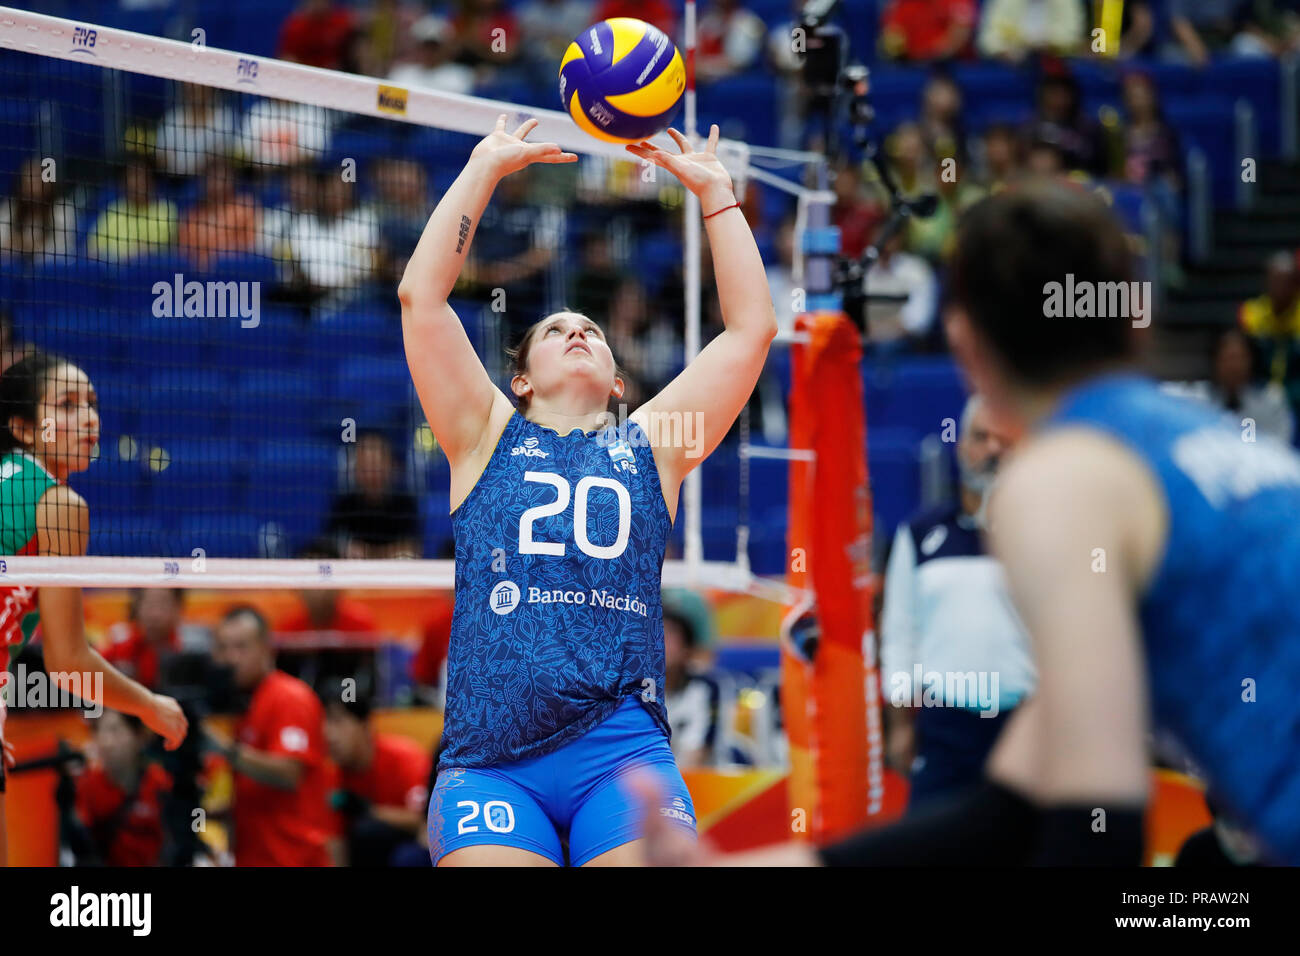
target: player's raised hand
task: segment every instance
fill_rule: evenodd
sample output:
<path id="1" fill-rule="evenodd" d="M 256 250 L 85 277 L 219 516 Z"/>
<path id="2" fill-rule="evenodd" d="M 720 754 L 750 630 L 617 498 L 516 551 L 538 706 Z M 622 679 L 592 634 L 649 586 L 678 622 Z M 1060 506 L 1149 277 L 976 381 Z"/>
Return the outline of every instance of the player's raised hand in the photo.
<path id="1" fill-rule="evenodd" d="M 734 201 L 732 179 L 716 154 L 720 128 L 714 123 L 703 149 L 696 151 L 683 134 L 674 128 L 666 130 L 682 151 L 676 154 L 647 142 L 627 145 L 628 151 L 672 172 L 684 186 L 700 198 L 705 215 L 715 210 L 706 207 L 710 201 L 720 201 L 724 204 Z"/>
<path id="2" fill-rule="evenodd" d="M 493 131 L 478 144 L 471 153 L 471 161 L 480 163 L 497 179 L 535 163 L 568 163 L 577 161 L 577 154 L 565 152 L 555 143 L 525 143 L 526 136 L 539 124 L 535 118 L 528 119 L 512 133 L 506 131 L 507 114 L 501 114 Z"/>

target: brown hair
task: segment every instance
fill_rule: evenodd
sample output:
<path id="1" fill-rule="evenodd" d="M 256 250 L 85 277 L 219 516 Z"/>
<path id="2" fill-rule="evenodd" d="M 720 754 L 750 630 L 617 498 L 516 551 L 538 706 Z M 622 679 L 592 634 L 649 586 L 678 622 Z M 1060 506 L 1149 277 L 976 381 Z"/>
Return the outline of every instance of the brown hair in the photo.
<path id="1" fill-rule="evenodd" d="M 538 329 L 558 315 L 567 313 L 580 316 L 591 321 L 585 314 L 571 309 L 564 308 L 545 316 L 534 323 L 524 332 L 517 345 L 505 349 L 506 354 L 511 361 L 510 376 L 512 380 L 517 375 L 526 374 L 528 365 L 529 356 L 535 333 Z M 522 414 L 526 414 L 530 403 L 530 396 L 515 396 L 517 409 Z M 626 372 L 615 358 L 615 377 L 626 379 Z"/>

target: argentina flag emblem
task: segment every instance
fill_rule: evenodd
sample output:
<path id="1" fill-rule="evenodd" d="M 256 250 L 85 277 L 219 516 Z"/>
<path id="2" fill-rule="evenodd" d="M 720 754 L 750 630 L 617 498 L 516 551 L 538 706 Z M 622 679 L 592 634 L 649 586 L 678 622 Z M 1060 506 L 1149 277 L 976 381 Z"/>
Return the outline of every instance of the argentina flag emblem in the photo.
<path id="1" fill-rule="evenodd" d="M 625 438 L 621 437 L 610 445 L 607 450 L 617 470 L 634 474 L 638 474 L 633 449 Z"/>

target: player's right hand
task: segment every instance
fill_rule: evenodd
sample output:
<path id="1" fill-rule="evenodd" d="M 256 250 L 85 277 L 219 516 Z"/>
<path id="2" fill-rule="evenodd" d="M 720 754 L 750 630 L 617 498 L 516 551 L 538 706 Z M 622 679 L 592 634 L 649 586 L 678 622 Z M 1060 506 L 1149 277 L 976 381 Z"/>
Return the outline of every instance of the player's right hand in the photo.
<path id="1" fill-rule="evenodd" d="M 166 750 L 174 750 L 180 746 L 188 731 L 188 721 L 179 704 L 172 698 L 154 693 L 152 700 L 153 707 L 146 713 L 141 715 L 141 719 L 149 729 L 158 734 L 164 739 Z"/>
<path id="2" fill-rule="evenodd" d="M 528 143 L 524 141 L 530 131 L 538 125 L 537 119 L 528 119 L 511 134 L 506 131 L 507 114 L 501 114 L 493 131 L 473 149 L 470 161 L 481 163 L 497 179 L 537 162 L 546 163 L 568 163 L 577 161 L 577 154 L 564 152 L 556 143 Z"/>

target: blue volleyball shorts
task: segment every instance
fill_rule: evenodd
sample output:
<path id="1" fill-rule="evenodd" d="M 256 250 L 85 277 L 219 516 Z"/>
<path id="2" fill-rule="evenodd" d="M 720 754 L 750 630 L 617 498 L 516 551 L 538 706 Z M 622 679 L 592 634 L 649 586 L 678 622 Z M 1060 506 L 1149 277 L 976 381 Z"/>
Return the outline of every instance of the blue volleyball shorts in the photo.
<path id="1" fill-rule="evenodd" d="M 621 784 L 620 777 L 633 767 L 642 766 L 660 777 L 663 797 L 659 813 L 694 836 L 696 828 L 693 803 L 664 734 L 633 694 L 604 722 L 552 753 L 486 768 L 455 768 L 440 771 L 430 798 L 428 831 L 431 861 L 436 866 L 442 856 L 467 846 L 496 845 L 516 847 L 539 854 L 562 866 L 567 862 L 562 841 L 567 841 L 569 865 L 580 866 L 607 851 L 641 837 L 641 803 Z"/>

